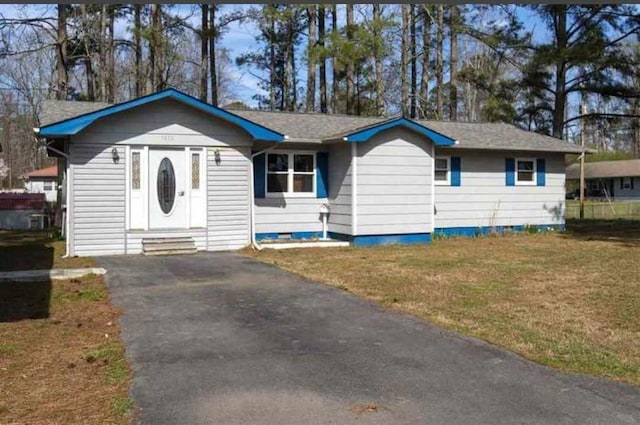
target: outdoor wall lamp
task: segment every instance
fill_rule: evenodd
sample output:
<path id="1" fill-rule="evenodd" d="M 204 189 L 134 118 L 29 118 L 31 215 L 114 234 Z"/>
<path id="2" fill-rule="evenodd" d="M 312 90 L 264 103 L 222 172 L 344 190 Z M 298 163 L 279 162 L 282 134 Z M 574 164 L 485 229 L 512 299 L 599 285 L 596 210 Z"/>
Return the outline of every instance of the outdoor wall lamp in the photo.
<path id="1" fill-rule="evenodd" d="M 214 158 L 216 165 L 220 165 L 221 161 L 220 150 L 218 149 L 217 148 L 214 152 Z"/>
<path id="2" fill-rule="evenodd" d="M 112 157 L 112 161 L 113 159 L 114 164 L 117 164 L 118 163 L 120 158 L 118 152 L 117 148 L 113 147 L 111 151 Z"/>

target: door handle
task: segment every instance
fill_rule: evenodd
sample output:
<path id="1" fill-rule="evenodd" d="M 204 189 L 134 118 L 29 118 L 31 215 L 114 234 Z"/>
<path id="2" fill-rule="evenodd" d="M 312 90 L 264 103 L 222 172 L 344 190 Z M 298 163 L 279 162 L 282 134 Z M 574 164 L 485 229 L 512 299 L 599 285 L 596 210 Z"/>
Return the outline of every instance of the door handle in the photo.
<path id="1" fill-rule="evenodd" d="M 184 193 L 184 191 L 179 191 L 178 194 L 180 196 L 184 196 L 185 191 Z"/>

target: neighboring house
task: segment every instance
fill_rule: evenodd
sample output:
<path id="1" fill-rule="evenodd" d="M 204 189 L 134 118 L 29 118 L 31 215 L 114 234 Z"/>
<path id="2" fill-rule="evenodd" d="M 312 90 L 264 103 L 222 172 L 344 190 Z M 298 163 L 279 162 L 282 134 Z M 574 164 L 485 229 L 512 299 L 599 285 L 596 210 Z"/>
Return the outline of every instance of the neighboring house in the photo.
<path id="1" fill-rule="evenodd" d="M 640 200 L 640 159 L 634 159 L 632 160 L 625 160 L 605 161 L 586 163 L 584 171 L 585 175 L 585 193 L 588 198 L 609 198 L 613 200 Z M 566 169 L 567 181 L 579 182 L 580 176 L 580 167 L 579 163 L 569 165 Z"/>
<path id="2" fill-rule="evenodd" d="M 52 203 L 56 203 L 58 190 L 57 186 L 58 172 L 57 166 L 51 166 L 46 168 L 35 170 L 25 174 L 25 184 L 27 192 L 32 193 L 45 193 L 46 201 Z"/>
<path id="3" fill-rule="evenodd" d="M 45 195 L 40 193 L 36 194 L 26 193 L 0 193 L 0 229 L 5 230 L 41 230 L 47 226 L 48 216 L 46 209 Z"/>
<path id="4" fill-rule="evenodd" d="M 328 228 L 331 238 L 351 241 L 356 245 L 429 242 L 434 234 L 467 235 L 527 226 L 561 228 L 564 224 L 565 154 L 581 152 L 577 146 L 504 124 L 417 121 L 404 118 L 384 118 L 256 111 L 225 111 L 172 89 L 106 108 L 81 102 L 45 103 L 37 135 L 47 143 L 51 154 L 61 157 L 67 188 L 67 240 L 69 255 L 134 254 L 161 240 L 177 243 L 189 241 L 199 250 L 238 250 L 256 240 L 318 237 L 322 229 L 321 206 L 329 206 Z"/>

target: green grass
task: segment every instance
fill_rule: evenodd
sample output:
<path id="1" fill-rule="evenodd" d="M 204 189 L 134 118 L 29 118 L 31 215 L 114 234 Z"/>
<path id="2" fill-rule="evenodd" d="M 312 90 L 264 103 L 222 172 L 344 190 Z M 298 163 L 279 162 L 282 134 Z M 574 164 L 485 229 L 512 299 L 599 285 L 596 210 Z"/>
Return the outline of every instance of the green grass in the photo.
<path id="1" fill-rule="evenodd" d="M 0 356 L 3 355 L 9 355 L 13 354 L 17 351 L 17 347 L 14 346 L 9 344 L 1 343 L 0 344 Z"/>
<path id="2" fill-rule="evenodd" d="M 112 402 L 112 408 L 115 415 L 120 417 L 124 416 L 130 412 L 133 406 L 133 402 L 131 398 L 127 397 L 116 397 Z"/>
<path id="3" fill-rule="evenodd" d="M 123 350 L 120 344 L 110 343 L 105 343 L 99 347 L 88 352 L 85 357 L 85 361 L 89 363 L 99 362 L 105 365 L 105 378 L 111 383 L 116 384 L 124 382 L 128 379 L 129 373 Z"/>

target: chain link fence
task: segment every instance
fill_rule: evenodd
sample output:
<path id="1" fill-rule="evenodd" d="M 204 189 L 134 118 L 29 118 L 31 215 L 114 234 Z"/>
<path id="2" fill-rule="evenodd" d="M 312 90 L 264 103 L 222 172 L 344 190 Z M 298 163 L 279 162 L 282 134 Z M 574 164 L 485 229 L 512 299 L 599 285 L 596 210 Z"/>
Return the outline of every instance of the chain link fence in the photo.
<path id="1" fill-rule="evenodd" d="M 640 201 L 586 201 L 584 208 L 584 219 L 607 220 L 617 219 L 636 220 L 640 220 Z M 566 201 L 566 219 L 579 219 L 580 205 L 579 201 L 572 201 Z"/>

